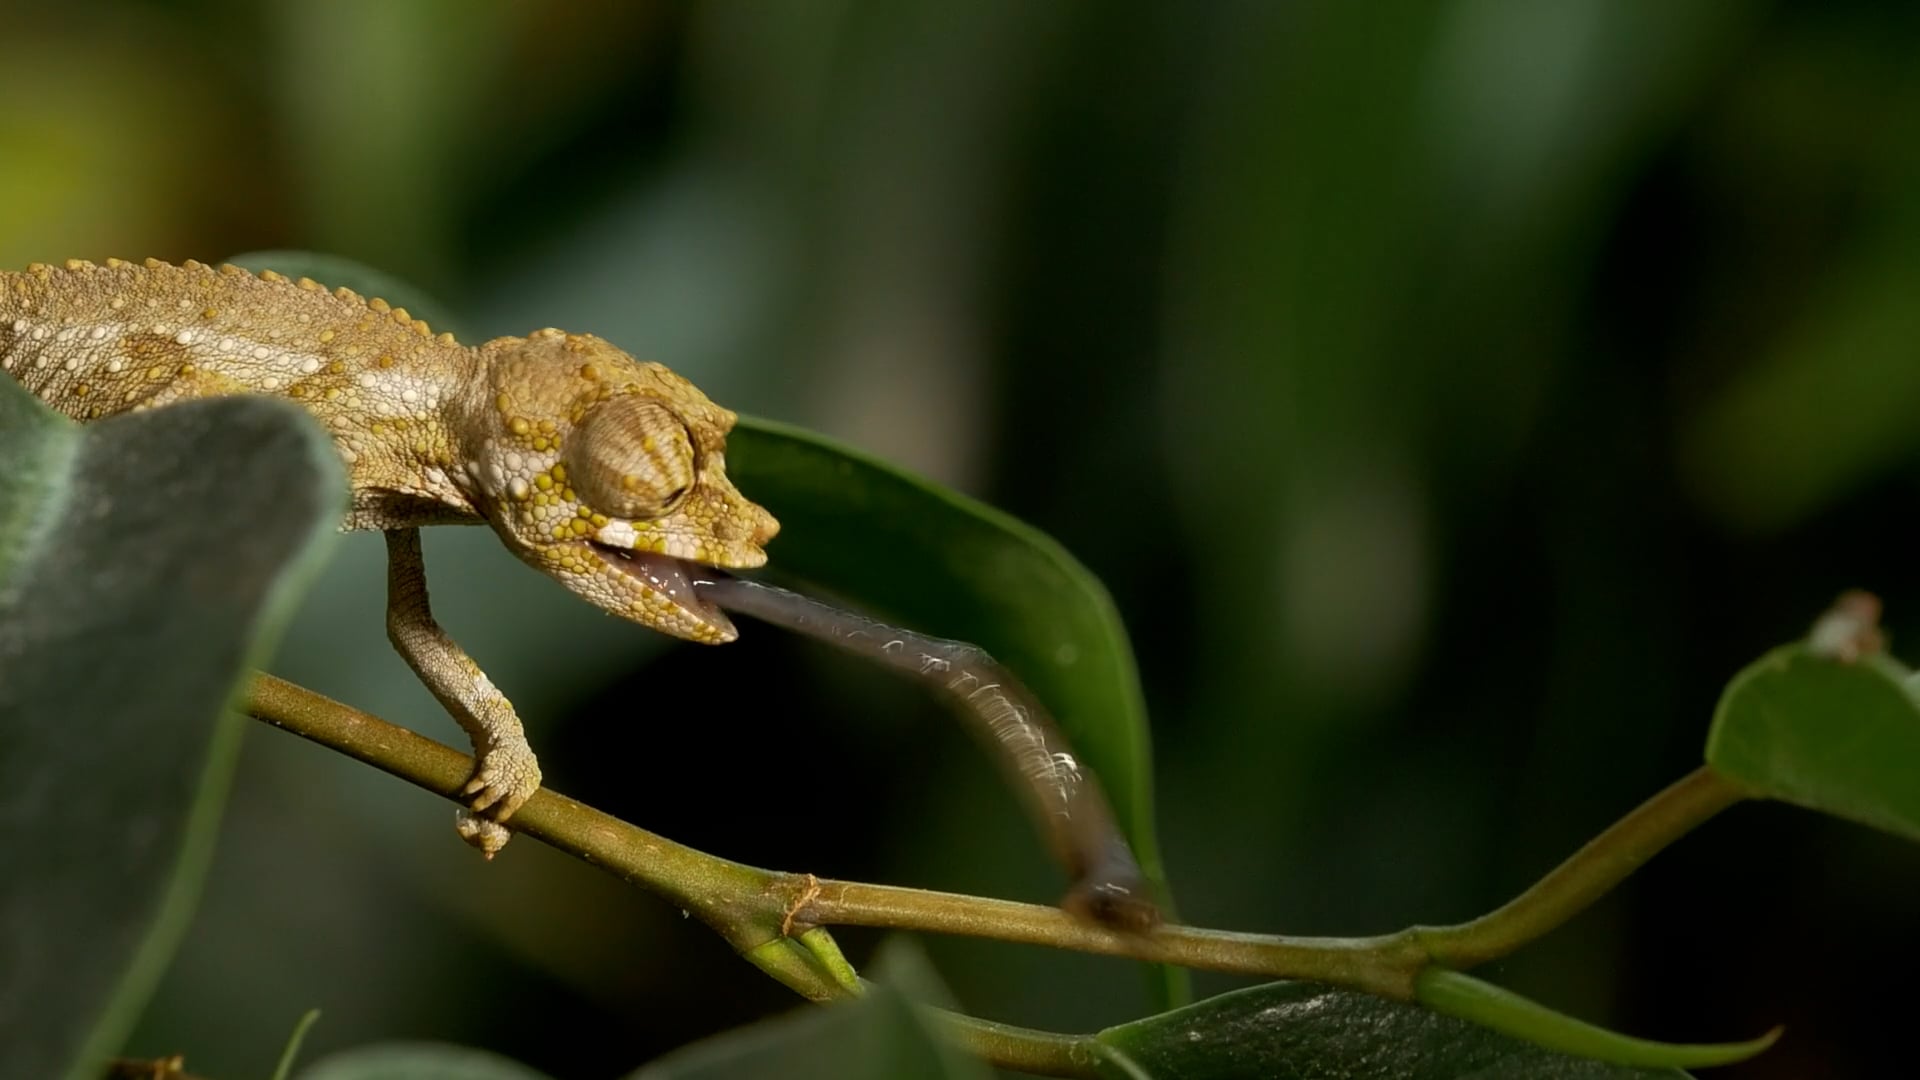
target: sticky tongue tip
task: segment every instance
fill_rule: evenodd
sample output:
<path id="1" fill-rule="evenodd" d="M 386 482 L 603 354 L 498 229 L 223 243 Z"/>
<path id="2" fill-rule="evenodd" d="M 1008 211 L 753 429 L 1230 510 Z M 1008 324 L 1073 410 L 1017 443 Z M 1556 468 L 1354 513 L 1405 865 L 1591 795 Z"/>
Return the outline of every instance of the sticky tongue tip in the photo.
<path id="1" fill-rule="evenodd" d="M 1143 883 L 1136 881 L 1129 884 L 1097 881 L 1082 881 L 1075 884 L 1060 904 L 1065 910 L 1081 918 L 1113 929 L 1136 933 L 1150 931 L 1162 922 L 1161 914 L 1153 902 L 1145 897 Z"/>

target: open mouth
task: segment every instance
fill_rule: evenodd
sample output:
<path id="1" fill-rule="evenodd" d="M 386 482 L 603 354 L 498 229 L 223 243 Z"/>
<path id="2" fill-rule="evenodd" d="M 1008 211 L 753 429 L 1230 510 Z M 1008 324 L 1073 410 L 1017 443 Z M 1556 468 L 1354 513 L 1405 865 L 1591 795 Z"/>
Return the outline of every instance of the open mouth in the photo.
<path id="1" fill-rule="evenodd" d="M 695 586 L 696 581 L 722 575 L 720 571 L 691 561 L 653 553 L 632 551 L 587 540 L 587 545 L 611 565 L 640 581 L 653 591 L 666 597 L 677 606 L 701 622 L 721 632 L 724 638 L 730 639 L 736 634 L 733 624 L 726 614 L 699 594 Z"/>

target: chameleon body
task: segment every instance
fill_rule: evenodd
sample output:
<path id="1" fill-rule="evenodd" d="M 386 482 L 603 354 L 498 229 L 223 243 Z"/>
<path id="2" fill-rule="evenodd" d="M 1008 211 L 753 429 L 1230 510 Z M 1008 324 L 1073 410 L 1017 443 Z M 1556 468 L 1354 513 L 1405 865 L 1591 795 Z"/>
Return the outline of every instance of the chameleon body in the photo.
<path id="1" fill-rule="evenodd" d="M 352 498 L 344 528 L 383 530 L 389 554 L 388 633 L 396 648 L 472 739 L 477 764 L 458 823 L 461 835 L 490 856 L 507 841 L 503 823 L 540 786 L 541 772 L 512 706 L 430 615 L 418 532 L 426 524 L 488 524 L 515 555 L 603 609 L 679 637 L 713 644 L 734 639 L 732 623 L 690 587 L 687 562 L 735 569 L 759 566 L 778 525 L 770 514 L 741 495 L 725 476 L 725 438 L 736 418 L 662 365 L 641 362 L 599 338 L 548 329 L 468 347 L 379 299 L 231 266 L 75 262 L 0 272 L 0 367 L 48 406 L 80 422 L 207 396 L 255 393 L 279 396 L 304 406 L 329 432 L 347 468 Z"/>

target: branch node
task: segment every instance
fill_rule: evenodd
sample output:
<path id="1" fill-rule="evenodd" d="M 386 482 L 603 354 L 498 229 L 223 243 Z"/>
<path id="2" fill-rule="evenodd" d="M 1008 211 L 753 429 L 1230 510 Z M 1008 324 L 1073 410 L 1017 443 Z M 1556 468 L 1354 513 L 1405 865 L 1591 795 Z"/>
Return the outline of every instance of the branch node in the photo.
<path id="1" fill-rule="evenodd" d="M 798 897 L 789 904 L 783 916 L 780 929 L 782 937 L 793 937 L 792 929 L 798 915 L 809 904 L 821 894 L 820 880 L 813 873 L 805 873 L 805 886 Z"/>

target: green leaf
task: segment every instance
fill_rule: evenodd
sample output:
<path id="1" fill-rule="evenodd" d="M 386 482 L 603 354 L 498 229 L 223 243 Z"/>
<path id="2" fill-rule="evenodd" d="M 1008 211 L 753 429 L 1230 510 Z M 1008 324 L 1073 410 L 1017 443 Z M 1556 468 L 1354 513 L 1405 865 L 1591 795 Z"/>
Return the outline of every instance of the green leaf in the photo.
<path id="1" fill-rule="evenodd" d="M 783 530 L 771 549 L 771 568 L 885 614 L 917 630 L 978 644 L 1019 675 L 1054 713 L 1075 752 L 1099 778 L 1166 915 L 1173 913 L 1154 828 L 1151 756 L 1145 706 L 1127 634 L 1105 588 L 1084 566 L 1048 536 L 986 505 L 811 432 L 772 421 L 743 418 L 728 442 L 728 471 L 738 486 L 780 518 Z M 292 250 L 237 255 L 232 262 L 377 295 L 458 332 L 457 321 L 416 288 L 350 260 Z M 1168 1004 L 1188 1000 L 1187 974 L 1176 967 L 1158 968 L 1159 996 Z"/>
<path id="2" fill-rule="evenodd" d="M 1920 710 L 1910 669 L 1888 657 L 1872 653 L 1850 663 L 1826 658 L 1800 644 L 1776 649 L 1734 677 L 1719 702 L 1707 742 L 1706 760 L 1713 769 L 1757 795 L 1786 801 L 1920 840 Z"/>
<path id="3" fill-rule="evenodd" d="M 1415 980 L 1415 1000 L 1437 1012 L 1456 1017 L 1554 1051 L 1618 1065 L 1657 1068 L 1687 1068 L 1729 1065 L 1752 1058 L 1772 1046 L 1782 1031 L 1778 1028 L 1743 1042 L 1704 1044 L 1665 1043 L 1620 1034 L 1557 1012 L 1510 991 L 1457 971 L 1434 967 L 1423 971 Z"/>
<path id="4" fill-rule="evenodd" d="M 344 513 L 344 483 L 334 448 L 311 420 L 292 405 L 248 397 L 196 402 L 76 427 L 39 406 L 11 378 L 0 381 L 0 582 L 0 846 L 6 865 L 0 885 L 0 1076 L 95 1076 L 149 995 L 185 924 L 207 858 L 237 745 L 238 718 L 227 712 L 240 675 L 262 658 Z"/>
<path id="5" fill-rule="evenodd" d="M 329 1056 L 299 1073 L 298 1080 L 547 1080 L 545 1075 L 508 1059 L 485 1051 L 447 1044 L 425 1043 L 386 1043 L 363 1047 Z"/>
<path id="6" fill-rule="evenodd" d="M 733 1031 L 675 1052 L 634 1073 L 630 1080 L 891 1080 L 900 1077 L 954 1080 L 984 1080 L 991 1075 L 984 1064 L 937 1038 L 911 999 L 944 1002 L 948 994 L 924 956 L 910 942 L 895 938 L 886 943 L 873 966 L 880 980 L 859 1000 L 823 1006 L 808 1006 L 788 1015 Z"/>
<path id="7" fill-rule="evenodd" d="M 1688 1075 L 1677 1070 L 1636 1068 L 1570 1057 L 1428 1009 L 1367 994 L 1298 982 L 1277 982 L 1211 998 L 1189 1007 L 1105 1030 L 1095 1038 L 1120 1058 L 1101 1063 L 1102 1075 L 1124 1080 L 1142 1076 L 1188 1080 L 1602 1080 L 1670 1080 Z"/>

